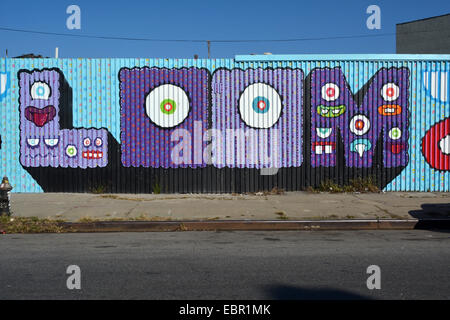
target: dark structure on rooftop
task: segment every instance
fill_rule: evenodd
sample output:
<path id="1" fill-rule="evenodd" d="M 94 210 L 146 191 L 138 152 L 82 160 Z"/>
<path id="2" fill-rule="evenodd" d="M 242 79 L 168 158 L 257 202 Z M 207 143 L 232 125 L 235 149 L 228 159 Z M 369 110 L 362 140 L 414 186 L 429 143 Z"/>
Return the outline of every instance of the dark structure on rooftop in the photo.
<path id="1" fill-rule="evenodd" d="M 438 16 L 402 23 L 396 25 L 396 53 L 421 54 L 450 54 L 450 14 L 445 14 L 447 15 Z"/>
<path id="2" fill-rule="evenodd" d="M 25 54 L 20 56 L 14 57 L 12 58 L 47 58 L 49 57 L 45 57 L 41 55 L 36 55 L 32 53 L 28 54 Z"/>

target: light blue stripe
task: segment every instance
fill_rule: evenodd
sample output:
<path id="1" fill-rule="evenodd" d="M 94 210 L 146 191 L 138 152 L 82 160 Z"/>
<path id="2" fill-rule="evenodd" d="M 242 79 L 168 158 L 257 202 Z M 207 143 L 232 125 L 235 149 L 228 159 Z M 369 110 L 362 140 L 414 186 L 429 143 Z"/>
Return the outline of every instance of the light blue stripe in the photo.
<path id="1" fill-rule="evenodd" d="M 325 60 L 327 61 L 332 60 L 344 61 L 348 60 L 367 61 L 393 60 L 400 61 L 410 60 L 419 61 L 437 61 L 450 60 L 450 55 L 421 54 L 350 54 L 328 55 L 319 55 L 309 54 L 307 55 L 236 55 L 234 59 L 238 62 L 249 61 L 272 61 L 295 60 L 315 61 L 320 60 L 320 61 Z"/>

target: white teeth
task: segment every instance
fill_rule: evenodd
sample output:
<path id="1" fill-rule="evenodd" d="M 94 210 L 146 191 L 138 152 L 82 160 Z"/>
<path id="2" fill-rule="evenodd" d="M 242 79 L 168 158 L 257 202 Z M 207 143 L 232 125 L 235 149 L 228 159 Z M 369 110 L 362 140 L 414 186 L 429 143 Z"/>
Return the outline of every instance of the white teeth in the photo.
<path id="1" fill-rule="evenodd" d="M 356 144 L 354 147 L 355 149 L 358 153 L 361 158 L 362 158 L 366 148 L 366 145 L 364 144 Z"/>
<path id="2" fill-rule="evenodd" d="M 89 159 L 99 159 L 103 157 L 103 153 L 102 152 L 90 151 L 86 151 L 84 152 L 83 153 L 83 157 Z"/>
<path id="3" fill-rule="evenodd" d="M 332 152 L 332 146 L 330 145 L 326 145 L 322 146 L 320 145 L 316 145 L 315 150 L 315 154 L 331 154 Z"/>
<path id="4" fill-rule="evenodd" d="M 327 109 L 321 109 L 321 113 L 324 115 L 328 113 L 329 110 Z"/>
<path id="5" fill-rule="evenodd" d="M 316 128 L 316 132 L 318 137 L 323 138 L 323 139 L 328 137 L 330 136 L 332 132 L 332 128 Z"/>
<path id="6" fill-rule="evenodd" d="M 439 145 L 440 148 L 443 153 L 447 155 L 450 155 L 450 135 L 447 135 L 447 136 L 440 140 Z"/>
<path id="7" fill-rule="evenodd" d="M 385 108 L 385 113 L 394 113 L 395 111 L 395 109 L 393 108 Z"/>
<path id="8" fill-rule="evenodd" d="M 334 109 L 331 111 L 335 114 L 341 113 L 339 112 L 342 110 L 339 109 Z"/>

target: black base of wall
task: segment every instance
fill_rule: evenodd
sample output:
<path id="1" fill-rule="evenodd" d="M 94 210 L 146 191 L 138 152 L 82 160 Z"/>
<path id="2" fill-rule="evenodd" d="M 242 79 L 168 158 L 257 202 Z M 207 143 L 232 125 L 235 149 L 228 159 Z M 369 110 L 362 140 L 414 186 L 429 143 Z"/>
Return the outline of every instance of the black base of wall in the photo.
<path id="1" fill-rule="evenodd" d="M 280 168 L 277 174 L 270 176 L 260 176 L 260 170 L 254 169 L 233 169 L 227 168 L 219 169 L 212 167 L 197 169 L 127 168 L 120 168 L 117 172 L 108 168 L 86 169 L 60 168 L 46 168 L 27 168 L 28 172 L 46 192 L 91 192 L 100 191 L 108 193 L 152 193 L 158 185 L 161 193 L 242 193 L 247 192 L 270 191 L 275 187 L 288 191 L 305 190 L 308 186 L 317 187 L 323 181 L 329 179 L 337 183 L 347 183 L 352 179 L 363 176 L 359 173 L 363 170 L 348 170 L 353 173 L 344 176 L 331 170 L 323 169 L 312 169 L 309 174 L 316 178 L 309 180 L 304 175 L 305 168 Z M 377 175 L 382 182 L 377 184 L 381 190 L 403 169 L 396 168 L 379 171 Z"/>

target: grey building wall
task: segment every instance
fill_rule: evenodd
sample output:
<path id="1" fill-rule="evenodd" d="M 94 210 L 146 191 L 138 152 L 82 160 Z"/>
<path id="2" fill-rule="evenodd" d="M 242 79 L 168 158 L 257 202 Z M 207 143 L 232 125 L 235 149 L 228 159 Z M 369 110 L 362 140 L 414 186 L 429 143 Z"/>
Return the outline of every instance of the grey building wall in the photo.
<path id="1" fill-rule="evenodd" d="M 396 53 L 425 54 L 427 53 L 446 54 L 450 54 L 450 14 L 446 14 L 446 15 L 419 20 L 398 24 L 396 26 Z"/>

